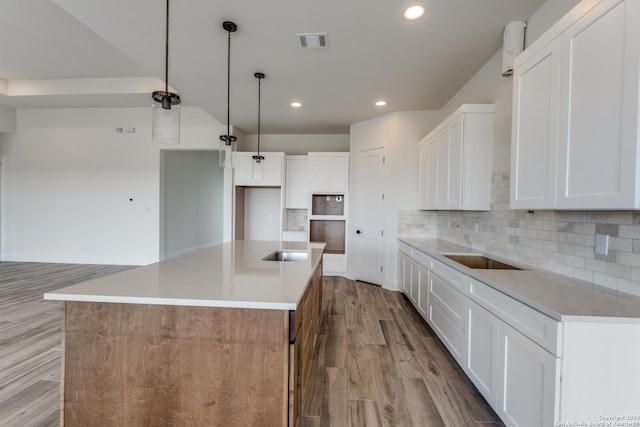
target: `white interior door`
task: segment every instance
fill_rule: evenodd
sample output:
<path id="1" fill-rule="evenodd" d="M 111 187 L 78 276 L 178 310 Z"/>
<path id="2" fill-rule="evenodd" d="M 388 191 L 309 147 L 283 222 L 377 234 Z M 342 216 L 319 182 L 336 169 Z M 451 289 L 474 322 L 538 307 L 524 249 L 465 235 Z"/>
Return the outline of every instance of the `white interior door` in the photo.
<path id="1" fill-rule="evenodd" d="M 384 194 L 386 169 L 384 164 L 385 158 L 385 147 L 357 152 L 356 162 L 355 204 L 356 202 L 354 227 L 355 231 L 354 242 L 354 279 L 382 286 L 383 234 L 384 210 Z"/>

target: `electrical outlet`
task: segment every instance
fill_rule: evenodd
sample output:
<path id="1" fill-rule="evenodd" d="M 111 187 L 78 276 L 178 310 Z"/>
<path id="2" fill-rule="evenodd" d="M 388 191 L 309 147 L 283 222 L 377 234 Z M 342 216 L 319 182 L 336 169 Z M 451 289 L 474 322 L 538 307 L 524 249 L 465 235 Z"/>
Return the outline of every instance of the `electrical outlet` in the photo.
<path id="1" fill-rule="evenodd" d="M 600 234 L 596 234 L 595 247 L 595 254 L 598 254 L 606 256 L 608 255 L 608 245 L 609 235 Z"/>

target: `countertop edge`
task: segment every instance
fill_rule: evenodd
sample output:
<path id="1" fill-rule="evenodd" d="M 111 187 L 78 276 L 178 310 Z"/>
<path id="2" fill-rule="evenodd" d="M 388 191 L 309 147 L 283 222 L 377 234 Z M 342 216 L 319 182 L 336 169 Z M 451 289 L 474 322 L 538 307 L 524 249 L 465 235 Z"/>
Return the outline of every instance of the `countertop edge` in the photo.
<path id="1" fill-rule="evenodd" d="M 310 268 L 294 283 L 300 283 L 298 292 L 293 293 L 287 298 L 265 298 L 264 300 L 247 298 L 239 299 L 176 297 L 172 295 L 164 296 L 153 296 L 118 294 L 111 294 L 99 292 L 92 293 L 90 292 L 84 293 L 73 288 L 77 286 L 88 285 L 95 281 L 108 280 L 110 276 L 90 280 L 58 289 L 43 294 L 43 299 L 47 301 L 133 304 L 179 306 L 259 309 L 293 311 L 297 309 L 306 290 L 313 278 L 314 273 L 321 265 L 326 245 L 325 243 L 307 242 L 305 248 L 299 247 L 302 243 L 296 242 L 274 241 L 255 241 L 256 245 L 268 245 L 283 249 L 297 249 L 308 250 L 311 254 Z M 129 274 L 133 271 L 159 265 L 166 261 L 173 262 L 178 259 L 196 254 L 202 251 L 213 250 L 239 242 L 243 244 L 252 244 L 254 241 L 232 241 L 224 244 L 191 252 L 180 257 L 172 258 L 155 263 L 130 269 L 115 275 Z M 276 263 L 286 262 L 284 261 L 272 261 Z"/>
<path id="2" fill-rule="evenodd" d="M 178 298 L 128 297 L 122 297 L 103 295 L 58 294 L 48 293 L 44 293 L 44 299 L 50 301 L 57 301 L 105 303 L 139 304 L 152 305 L 186 306 L 220 308 L 237 308 L 260 309 L 287 310 L 296 310 L 298 304 L 288 303 L 253 301 L 213 300 Z"/>

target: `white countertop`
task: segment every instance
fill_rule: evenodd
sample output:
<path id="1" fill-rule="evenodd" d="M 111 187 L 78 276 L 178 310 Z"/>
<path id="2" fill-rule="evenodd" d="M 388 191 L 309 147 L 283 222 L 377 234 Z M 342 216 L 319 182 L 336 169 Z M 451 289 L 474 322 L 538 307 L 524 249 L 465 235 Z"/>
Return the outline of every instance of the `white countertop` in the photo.
<path id="1" fill-rule="evenodd" d="M 437 239 L 401 238 L 402 242 L 495 289 L 559 321 L 587 321 L 594 320 L 603 321 L 612 320 L 640 323 L 640 297 L 615 291 L 601 286 L 519 264 L 509 260 L 459 245 Z M 446 254 L 471 254 L 479 254 L 520 267 L 527 270 L 500 270 L 472 269 L 442 256 Z"/>
<path id="2" fill-rule="evenodd" d="M 235 241 L 225 244 L 200 250 L 181 256 L 68 287 L 43 295 L 46 300 L 122 303 L 247 308 L 287 310 L 295 310 L 314 271 L 321 259 L 325 243 L 266 241 Z M 311 256 L 305 261 L 288 262 L 262 261 L 263 257 L 279 249 L 298 249 L 311 251 Z"/>

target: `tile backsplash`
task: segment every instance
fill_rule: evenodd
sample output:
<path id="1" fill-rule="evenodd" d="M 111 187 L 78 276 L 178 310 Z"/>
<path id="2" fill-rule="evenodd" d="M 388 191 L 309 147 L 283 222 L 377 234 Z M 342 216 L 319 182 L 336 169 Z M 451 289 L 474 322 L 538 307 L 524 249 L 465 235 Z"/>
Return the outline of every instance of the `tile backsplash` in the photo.
<path id="1" fill-rule="evenodd" d="M 286 230 L 293 231 L 305 231 L 307 228 L 307 209 L 286 209 L 285 213 L 286 215 Z"/>
<path id="2" fill-rule="evenodd" d="M 640 211 L 525 211 L 509 209 L 509 171 L 493 175 L 492 183 L 491 210 L 487 212 L 453 211 L 398 211 L 398 237 L 435 237 L 532 266 L 628 293 L 640 296 Z M 609 234 L 609 250 L 607 256 L 595 254 L 595 234 Z"/>

